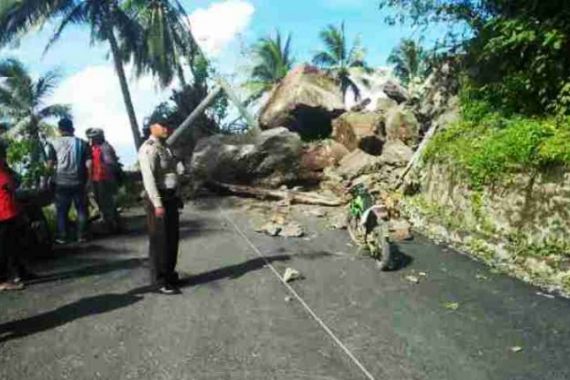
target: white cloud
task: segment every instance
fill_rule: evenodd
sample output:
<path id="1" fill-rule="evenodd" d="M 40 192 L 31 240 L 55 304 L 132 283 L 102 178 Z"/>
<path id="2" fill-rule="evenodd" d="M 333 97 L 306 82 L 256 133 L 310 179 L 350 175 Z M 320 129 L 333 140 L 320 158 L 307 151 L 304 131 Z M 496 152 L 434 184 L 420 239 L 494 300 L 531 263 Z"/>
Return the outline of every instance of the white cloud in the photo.
<path id="1" fill-rule="evenodd" d="M 133 164 L 136 158 L 131 130 L 117 76 L 111 64 L 89 66 L 66 78 L 57 89 L 50 101 L 71 104 L 77 136 L 85 137 L 85 129 L 92 127 L 104 128 L 107 139 L 115 147 L 125 164 Z M 200 8 L 193 12 L 189 17 L 193 32 L 200 45 L 210 57 L 217 57 L 248 28 L 255 10 L 254 6 L 247 0 L 225 0 L 217 2 L 206 8 Z M 134 107 L 141 127 L 144 117 L 149 115 L 158 103 L 168 98 L 170 90 L 161 91 L 156 89 L 154 80 L 150 77 L 144 77 L 137 80 L 130 80 L 129 84 Z M 131 70 L 127 66 L 127 77 L 132 79 Z"/>
<path id="2" fill-rule="evenodd" d="M 116 148 L 124 163 L 131 164 L 135 161 L 135 152 L 132 134 L 117 76 L 112 65 L 106 65 L 90 66 L 64 80 L 53 95 L 51 101 L 53 102 L 71 104 L 77 136 L 84 138 L 86 129 L 92 127 L 104 128 L 107 140 Z M 154 80 L 150 77 L 144 77 L 137 80 L 131 80 L 129 84 L 134 107 L 139 121 L 139 127 L 142 126 L 142 119 L 150 114 L 156 105 L 168 96 L 169 91 L 159 91 L 155 89 Z M 131 78 L 129 73 L 131 70 L 127 67 L 127 77 Z"/>
<path id="3" fill-rule="evenodd" d="M 226 46 L 233 42 L 238 35 L 246 30 L 250 24 L 256 8 L 248 1 L 244 0 L 225 0 L 213 4 L 207 8 L 200 8 L 194 11 L 189 17 L 191 28 L 194 35 L 199 44 L 209 56 L 216 56 L 220 54 Z"/>

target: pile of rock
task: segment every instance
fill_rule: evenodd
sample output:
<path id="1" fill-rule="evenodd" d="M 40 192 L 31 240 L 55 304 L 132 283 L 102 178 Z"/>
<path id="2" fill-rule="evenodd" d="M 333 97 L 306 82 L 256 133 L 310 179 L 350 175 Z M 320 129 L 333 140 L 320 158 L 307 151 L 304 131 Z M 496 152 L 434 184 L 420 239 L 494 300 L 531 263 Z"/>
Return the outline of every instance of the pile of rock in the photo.
<path id="1" fill-rule="evenodd" d="M 348 181 L 360 176 L 371 175 L 385 184 L 393 182 L 409 161 L 420 138 L 420 124 L 406 102 L 409 96 L 404 88 L 386 73 L 379 71 L 366 77 L 355 77 L 356 81 L 372 83 L 367 89 L 362 85 L 361 95 L 367 96 L 362 103 L 347 111 L 345 101 L 337 83 L 327 75 L 314 67 L 305 65 L 292 70 L 272 92 L 260 112 L 259 123 L 263 131 L 258 136 L 214 136 L 200 140 L 195 148 L 190 167 L 194 176 L 202 180 L 272 187 L 322 179 Z"/>

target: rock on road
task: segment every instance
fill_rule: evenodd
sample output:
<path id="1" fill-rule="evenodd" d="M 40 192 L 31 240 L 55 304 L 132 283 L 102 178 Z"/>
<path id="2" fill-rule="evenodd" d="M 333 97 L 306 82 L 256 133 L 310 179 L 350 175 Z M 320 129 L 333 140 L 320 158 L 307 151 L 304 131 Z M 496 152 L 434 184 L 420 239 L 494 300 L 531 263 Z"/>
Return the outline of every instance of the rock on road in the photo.
<path id="1" fill-rule="evenodd" d="M 39 379 L 149 379 L 237 379 L 327 379 L 352 380 L 365 379 L 570 379 L 570 300 L 540 296 L 537 289 L 503 275 L 490 273 L 486 267 L 454 252 L 439 247 L 422 238 L 394 246 L 406 257 L 406 266 L 397 272 L 379 273 L 370 260 L 355 255 L 345 232 L 326 230 L 316 218 L 305 219 L 308 239 L 275 238 L 254 233 L 249 216 L 227 199 L 210 198 L 187 206 L 182 217 L 179 269 L 187 279 L 180 296 L 163 296 L 149 292 L 143 215 L 130 216 L 132 227 L 124 236 L 92 241 L 83 247 L 60 250 L 56 259 L 41 263 L 37 270 L 46 277 L 19 293 L 0 293 L 0 380 Z M 251 247 L 248 239 L 280 274 L 292 266 L 305 277 L 289 284 L 337 339 L 341 346 L 290 292 Z M 347 350 L 362 365 L 361 369 L 348 354 Z"/>

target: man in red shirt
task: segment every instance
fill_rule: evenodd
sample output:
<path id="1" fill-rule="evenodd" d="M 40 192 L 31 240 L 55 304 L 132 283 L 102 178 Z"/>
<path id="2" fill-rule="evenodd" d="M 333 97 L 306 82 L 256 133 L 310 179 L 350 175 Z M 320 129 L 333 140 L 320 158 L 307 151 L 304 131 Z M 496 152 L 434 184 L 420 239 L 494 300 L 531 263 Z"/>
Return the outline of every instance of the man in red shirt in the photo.
<path id="1" fill-rule="evenodd" d="M 116 201 L 119 185 L 120 164 L 113 148 L 105 139 L 103 129 L 91 128 L 86 131 L 90 146 L 92 159 L 91 176 L 91 181 L 97 205 L 102 215 L 103 221 L 110 232 L 118 232 L 120 228 L 120 224 Z"/>
<path id="2" fill-rule="evenodd" d="M 9 290 L 19 290 L 24 287 L 21 281 L 13 281 L 20 276 L 18 272 L 21 265 L 18 249 L 14 237 L 18 236 L 19 230 L 21 213 L 22 211 L 16 200 L 15 194 L 16 184 L 11 171 L 6 162 L 6 146 L 0 142 L 0 291 Z"/>

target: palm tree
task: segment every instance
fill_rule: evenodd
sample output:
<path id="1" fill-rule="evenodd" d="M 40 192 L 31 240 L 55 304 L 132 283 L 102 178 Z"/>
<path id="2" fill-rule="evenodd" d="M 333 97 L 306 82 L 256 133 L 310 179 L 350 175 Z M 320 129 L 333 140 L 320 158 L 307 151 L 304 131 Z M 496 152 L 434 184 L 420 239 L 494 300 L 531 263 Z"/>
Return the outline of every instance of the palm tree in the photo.
<path id="1" fill-rule="evenodd" d="M 259 98 L 264 93 L 272 89 L 274 85 L 280 82 L 287 74 L 291 69 L 294 63 L 294 59 L 291 53 L 291 35 L 289 34 L 284 42 L 281 34 L 278 30 L 274 37 L 269 36 L 261 39 L 253 46 L 253 52 L 257 61 L 251 73 L 251 79 L 248 83 L 249 87 L 253 90 L 253 99 Z"/>
<path id="2" fill-rule="evenodd" d="M 350 70 L 356 68 L 367 69 L 364 60 L 365 52 L 357 38 L 350 48 L 345 31 L 345 26 L 343 22 L 339 27 L 332 25 L 327 26 L 320 34 L 320 38 L 325 46 L 325 49 L 317 53 L 312 60 L 314 64 L 328 71 L 340 85 L 344 97 L 348 90 L 352 90 L 356 99 L 360 99 L 360 91 L 357 85 L 350 77 Z"/>
<path id="3" fill-rule="evenodd" d="M 128 0 L 125 4 L 125 8 L 130 16 L 140 25 L 141 29 L 135 39 L 131 34 L 121 41 L 122 48 L 125 54 L 125 59 L 133 61 L 138 76 L 149 73 L 157 76 L 162 87 L 167 87 L 173 79 L 177 75 L 182 87 L 187 85 L 183 68 L 184 63 L 189 64 L 193 75 L 197 76 L 194 69 L 197 56 L 200 52 L 191 32 L 186 12 L 178 0 Z"/>
<path id="4" fill-rule="evenodd" d="M 402 82 L 407 85 L 417 80 L 425 79 L 428 73 L 428 69 L 426 53 L 422 47 L 412 39 L 403 39 L 397 47 L 393 49 L 388 59 L 388 63 L 394 65 L 394 73 Z"/>
<path id="5" fill-rule="evenodd" d="M 48 119 L 53 118 L 70 117 L 70 106 L 61 104 L 45 104 L 47 99 L 58 85 L 59 77 L 58 73 L 54 71 L 49 71 L 36 80 L 32 78 L 22 63 L 14 59 L 7 59 L 0 62 L 0 119 L 12 126 L 8 133 L 13 136 L 23 136 L 30 145 L 29 157 L 32 167 L 39 163 L 43 150 L 41 146 L 41 134 L 49 134 L 51 130 Z"/>
<path id="6" fill-rule="evenodd" d="M 58 39 L 69 24 L 88 24 L 91 30 L 91 37 L 94 42 L 105 41 L 109 43 L 115 67 L 119 80 L 136 148 L 138 149 L 142 143 L 123 65 L 122 56 L 115 33 L 119 34 L 122 39 L 136 38 L 140 28 L 127 14 L 121 7 L 126 0 L 3 0 L 0 9 L 0 46 L 16 39 L 24 33 L 42 26 L 48 21 L 55 18 L 59 19 L 59 24 L 48 44 L 46 50 Z"/>

